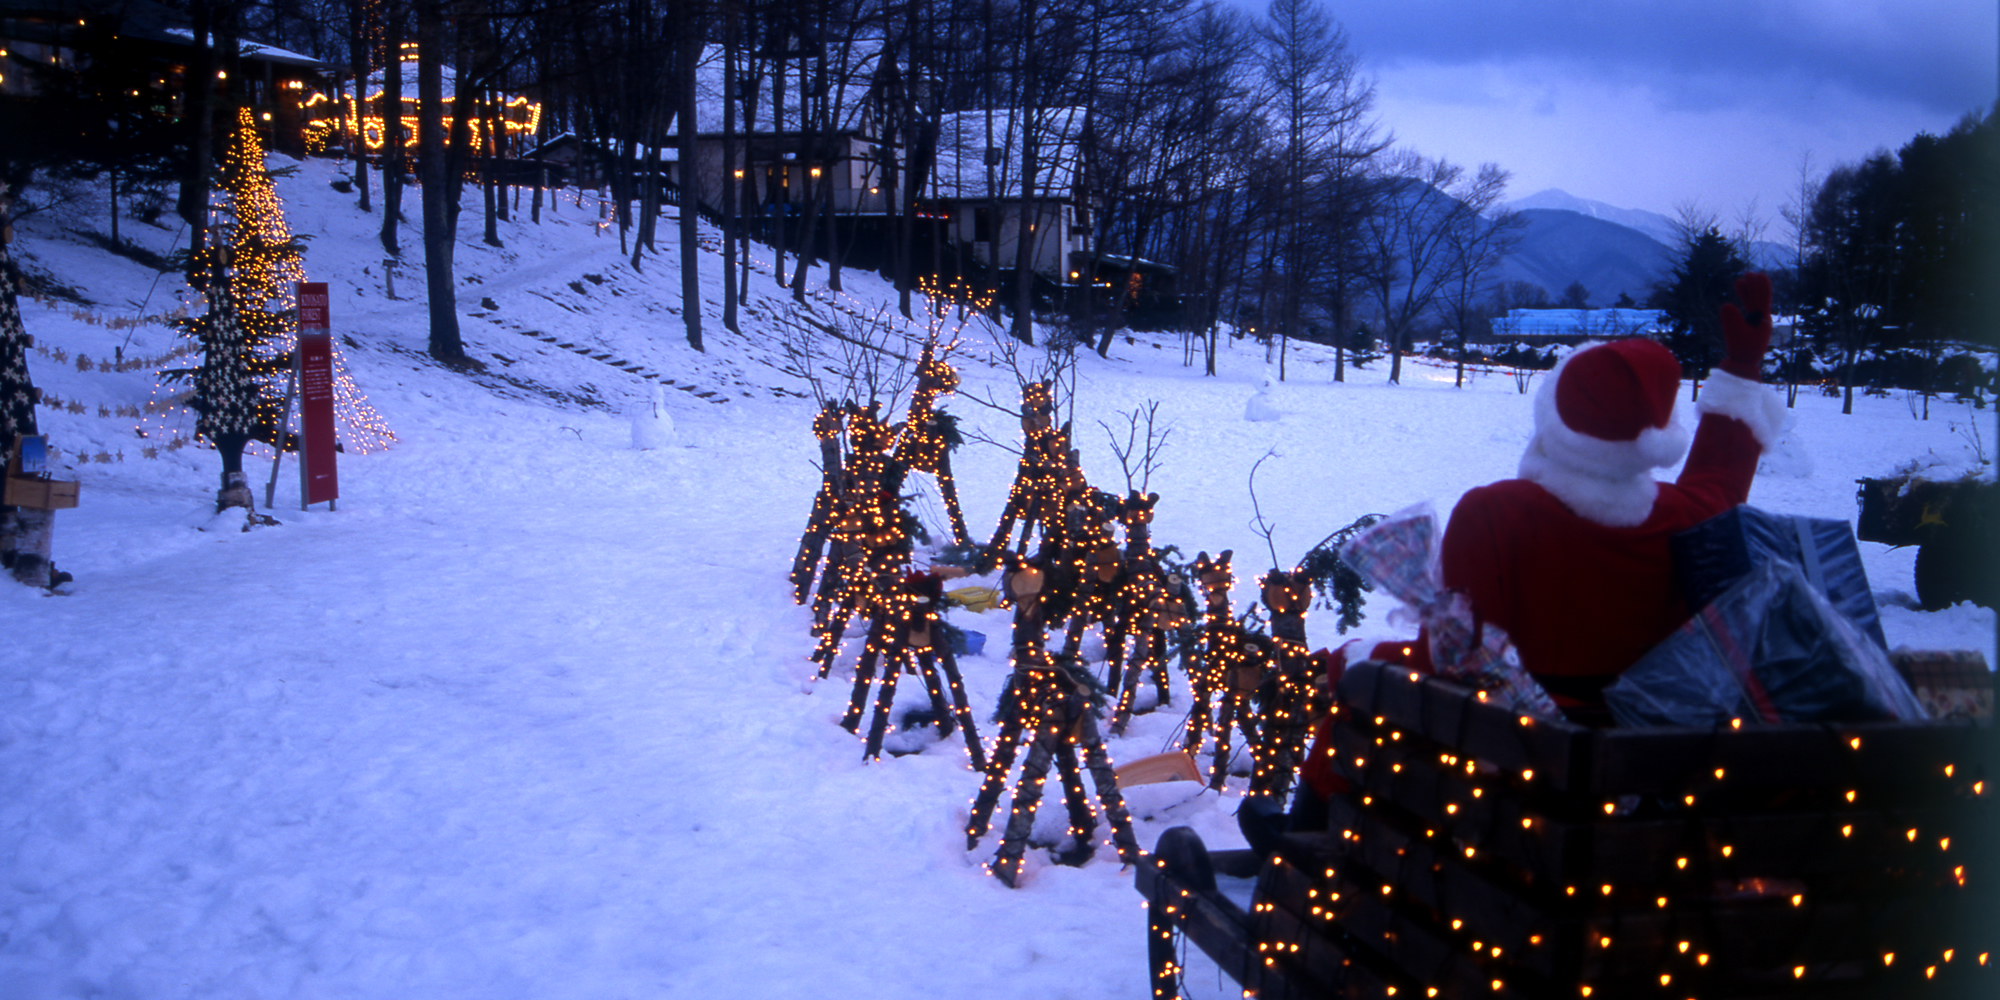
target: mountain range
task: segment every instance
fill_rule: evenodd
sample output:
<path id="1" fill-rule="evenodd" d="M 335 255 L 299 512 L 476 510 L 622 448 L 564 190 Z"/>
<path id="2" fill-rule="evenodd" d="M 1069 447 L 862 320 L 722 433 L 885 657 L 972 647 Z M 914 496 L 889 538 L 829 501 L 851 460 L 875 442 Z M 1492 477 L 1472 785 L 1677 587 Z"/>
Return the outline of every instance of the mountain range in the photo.
<path id="1" fill-rule="evenodd" d="M 1545 289 L 1552 300 L 1559 300 L 1571 283 L 1580 281 L 1589 293 L 1588 304 L 1595 307 L 1611 306 L 1622 293 L 1643 304 L 1655 283 L 1665 278 L 1672 268 L 1677 237 L 1675 220 L 1656 212 L 1624 208 L 1577 197 L 1558 189 L 1548 189 L 1502 205 L 1519 213 L 1526 223 L 1519 245 L 1494 273 L 1495 282 L 1528 281 Z M 1778 266 L 1788 255 L 1785 247 L 1760 240 L 1752 245 L 1753 262 L 1766 268 Z"/>

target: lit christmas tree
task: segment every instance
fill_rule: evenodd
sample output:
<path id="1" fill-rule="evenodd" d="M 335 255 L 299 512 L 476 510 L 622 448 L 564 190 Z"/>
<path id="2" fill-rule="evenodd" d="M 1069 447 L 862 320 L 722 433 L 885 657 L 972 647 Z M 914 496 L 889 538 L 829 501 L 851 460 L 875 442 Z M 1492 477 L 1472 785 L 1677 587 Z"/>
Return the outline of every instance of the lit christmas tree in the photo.
<path id="1" fill-rule="evenodd" d="M 12 200 L 6 184 L 0 184 L 0 463 L 4 463 L 19 438 L 38 434 L 35 409 L 39 396 L 30 376 L 26 358 L 32 342 L 24 327 L 16 298 L 18 271 L 6 249 L 12 233 L 7 220 Z M 50 558 L 52 511 L 0 506 L 0 558 L 19 582 L 52 588 L 59 581 Z"/>
<path id="2" fill-rule="evenodd" d="M 255 511 L 243 462 L 244 450 L 253 439 L 284 448 L 296 444 L 284 426 L 284 384 L 297 340 L 296 285 L 305 278 L 302 244 L 291 233 L 265 160 L 264 145 L 250 109 L 238 109 L 236 127 L 219 159 L 213 242 L 190 272 L 206 277 L 209 308 L 178 323 L 183 332 L 201 342 L 204 360 L 198 371 L 167 374 L 194 377 L 195 390 L 189 404 L 198 416 L 194 434 L 210 441 L 222 457 L 218 511 L 236 506 Z M 364 452 L 386 445 L 394 436 L 359 394 L 336 354 L 336 413 L 345 430 L 343 443 Z"/>

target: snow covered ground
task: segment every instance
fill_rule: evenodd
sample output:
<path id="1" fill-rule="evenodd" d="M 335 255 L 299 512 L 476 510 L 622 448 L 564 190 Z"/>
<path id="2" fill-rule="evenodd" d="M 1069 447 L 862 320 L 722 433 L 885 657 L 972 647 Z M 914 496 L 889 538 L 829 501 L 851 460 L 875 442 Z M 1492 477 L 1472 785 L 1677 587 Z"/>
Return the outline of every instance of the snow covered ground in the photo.
<path id="1" fill-rule="evenodd" d="M 983 874 L 997 837 L 968 853 L 961 832 L 977 780 L 957 743 L 864 764 L 858 741 L 837 727 L 848 685 L 812 681 L 808 612 L 791 604 L 784 577 L 818 481 L 805 385 L 779 369 L 783 298 L 763 271 L 741 337 L 721 328 L 719 256 L 704 255 L 708 354 L 684 345 L 674 251 L 632 270 L 588 203 L 502 226 L 505 249 L 483 246 L 470 197 L 458 259 L 466 344 L 487 375 L 448 372 L 427 360 L 419 277 L 403 274 L 398 302 L 384 298 L 374 220 L 329 187 L 332 165 L 314 160 L 280 183 L 313 280 L 329 281 L 346 366 L 399 437 L 387 451 L 342 456 L 339 510 L 300 511 L 290 463 L 278 478 L 277 527 L 247 533 L 204 531 L 218 473 L 212 451 L 142 452 L 184 418 L 156 418 L 145 441 L 117 411 L 156 398 L 148 372 L 78 372 L 74 356 L 159 356 L 175 343 L 166 328 L 98 325 L 164 309 L 173 293 L 148 270 L 77 241 L 64 227 L 102 227 L 102 214 L 27 219 L 14 248 L 96 304 L 23 304 L 41 353 L 30 360 L 38 384 L 84 413 L 42 411 L 43 428 L 82 484 L 82 507 L 57 516 L 56 563 L 76 577 L 64 596 L 0 589 L 0 998 L 502 998 L 819 997 L 1137 998 L 1146 994 L 1142 905 L 1111 851 L 1074 870 L 1033 851 L 1018 891 Z M 1465 488 L 1510 476 L 1529 434 L 1529 400 L 1502 374 L 1454 390 L 1449 372 L 1417 365 L 1392 387 L 1378 364 L 1332 384 L 1330 357 L 1301 349 L 1263 399 L 1278 419 L 1243 419 L 1268 370 L 1250 340 L 1228 343 L 1218 379 L 1181 367 L 1178 340 L 1141 335 L 1080 363 L 1074 420 L 1087 469 L 1100 486 L 1124 487 L 1099 424 L 1154 399 L 1174 432 L 1157 475 L 1156 542 L 1237 554 L 1239 608 L 1270 557 L 1250 526 L 1249 467 L 1269 450 L 1257 491 L 1284 562 L 1356 517 L 1429 499 L 1445 512 Z M 1751 501 L 1770 510 L 1852 520 L 1855 480 L 1918 458 L 1954 469 L 1977 464 L 1965 412 L 1915 420 L 1903 398 L 1864 399 L 1845 417 L 1836 398 L 1804 396 L 1793 446 L 1759 477 Z M 1892 646 L 1993 649 L 1995 615 L 1969 605 L 1933 614 L 1914 609 L 1911 551 L 1861 545 Z M 1172 784 L 1129 789 L 1143 846 L 1171 825 L 1192 824 L 1212 846 L 1236 846 L 1235 798 Z M 634 450 L 626 410 L 647 399 L 651 383 L 529 333 L 535 331 L 662 373 L 677 439 L 672 448 Z M 955 458 L 975 535 L 997 519 L 1015 457 L 970 443 Z M 1011 401 L 1013 374 L 990 363 L 993 332 L 973 329 L 959 357 L 968 393 Z M 1119 762 L 1165 749 L 1180 719 L 1165 710 L 1142 717 L 1109 748 Z M 983 722 L 1007 668 L 992 654 L 962 661 Z M 944 404 L 978 432 L 1011 441 L 1011 418 L 960 398 Z M 889 295 L 878 278 L 847 273 L 847 302 L 869 314 Z M 956 611 L 957 624 L 1004 638 L 1004 620 Z M 1341 642 L 1324 611 L 1309 620 L 1315 646 Z M 1395 635 L 1379 599 L 1359 635 Z M 157 250 L 174 235 L 127 223 Z M 249 463 L 261 497 L 270 457 Z"/>

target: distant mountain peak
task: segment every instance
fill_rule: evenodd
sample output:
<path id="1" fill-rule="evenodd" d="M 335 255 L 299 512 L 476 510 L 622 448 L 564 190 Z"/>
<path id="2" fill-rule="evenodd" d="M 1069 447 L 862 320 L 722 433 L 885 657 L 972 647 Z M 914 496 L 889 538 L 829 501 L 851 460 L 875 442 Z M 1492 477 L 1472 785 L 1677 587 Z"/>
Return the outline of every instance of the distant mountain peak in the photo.
<path id="1" fill-rule="evenodd" d="M 1512 209 L 1540 209 L 1569 211 L 1632 228 L 1670 245 L 1676 240 L 1673 222 L 1666 216 L 1650 211 L 1623 208 L 1603 202 L 1581 198 L 1558 188 L 1549 188 L 1507 203 L 1505 207 Z"/>

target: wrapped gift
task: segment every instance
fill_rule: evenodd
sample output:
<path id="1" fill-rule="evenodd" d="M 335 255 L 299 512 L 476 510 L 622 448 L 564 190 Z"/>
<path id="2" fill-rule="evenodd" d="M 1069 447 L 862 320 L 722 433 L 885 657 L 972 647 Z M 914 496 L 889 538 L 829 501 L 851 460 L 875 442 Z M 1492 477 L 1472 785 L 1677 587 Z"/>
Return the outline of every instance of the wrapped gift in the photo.
<path id="1" fill-rule="evenodd" d="M 1673 537 L 1671 542 L 1677 577 L 1688 609 L 1707 606 L 1761 561 L 1776 559 L 1798 567 L 1806 579 L 1881 649 L 1887 645 L 1852 528 L 1845 521 L 1774 514 L 1741 504 Z"/>
<path id="2" fill-rule="evenodd" d="M 1397 513 L 1362 531 L 1340 549 L 1340 558 L 1368 581 L 1404 602 L 1415 611 L 1429 639 L 1432 664 L 1440 675 L 1487 693 L 1488 700 L 1514 711 L 1554 718 L 1562 715 L 1555 702 L 1524 668 L 1510 638 L 1497 625 L 1479 624 L 1465 594 L 1444 588 L 1437 555 L 1440 532 L 1435 512 L 1426 504 Z"/>
<path id="3" fill-rule="evenodd" d="M 1934 719 L 1970 720 L 1984 725 L 1992 721 L 1994 704 L 1994 675 L 1981 652 L 1970 650 L 1933 651 L 1898 649 L 1891 654 L 1890 660 Z"/>
<path id="4" fill-rule="evenodd" d="M 1627 670 L 1603 692 L 1614 718 L 1622 725 L 1716 726 L 1739 720 L 1750 723 L 1922 720 L 1929 716 L 1879 645 L 1868 638 L 1789 562 L 1765 559 Z"/>

